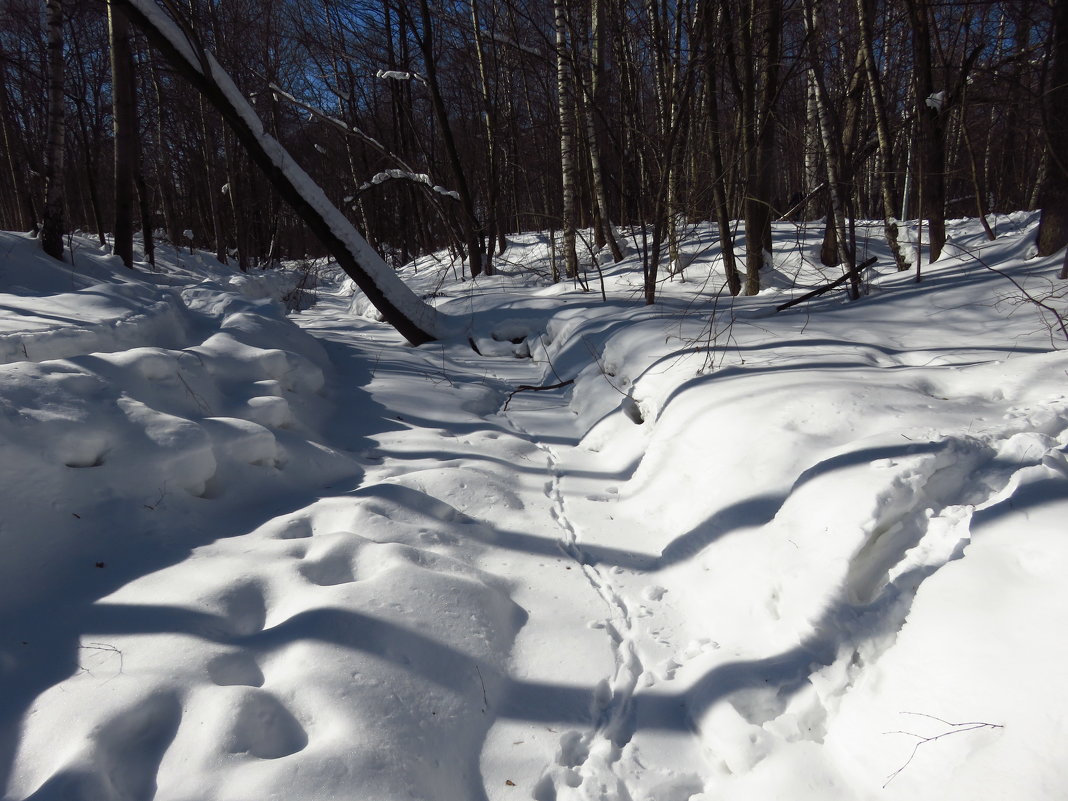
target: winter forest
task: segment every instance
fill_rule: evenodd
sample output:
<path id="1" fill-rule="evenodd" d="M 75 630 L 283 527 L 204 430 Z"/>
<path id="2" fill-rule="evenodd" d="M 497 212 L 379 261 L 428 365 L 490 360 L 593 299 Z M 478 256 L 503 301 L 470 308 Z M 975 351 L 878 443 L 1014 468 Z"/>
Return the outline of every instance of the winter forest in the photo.
<path id="1" fill-rule="evenodd" d="M 212 52 L 274 136 L 394 266 L 445 247 L 464 257 L 471 275 L 489 274 L 509 232 L 560 230 L 563 274 L 576 276 L 579 261 L 606 244 L 619 260 L 618 225 L 650 226 L 646 272 L 680 271 L 679 242 L 689 224 L 710 219 L 717 222 L 731 294 L 758 292 L 773 219 L 825 220 L 824 264 L 855 263 L 856 239 L 850 219 L 881 219 L 899 270 L 920 259 L 901 246 L 898 220 L 921 217 L 931 234 L 929 260 L 939 258 L 949 218 L 1049 208 L 1040 252 L 1050 254 L 1066 243 L 1064 54 L 1064 9 L 1048 0 L 1021 2 L 721 2 L 398 3 L 330 2 L 164 3 L 198 49 Z M 217 111 L 126 19 L 125 3 L 73 2 L 41 3 L 11 1 L 3 6 L 3 197 L 0 225 L 29 231 L 39 219 L 104 238 L 113 229 L 159 231 L 168 242 L 205 248 L 245 270 L 277 259 L 321 255 L 322 248 L 257 167 Z M 746 248 L 735 243 L 731 220 L 744 220 Z"/>
<path id="2" fill-rule="evenodd" d="M 1068 792 L 1067 663 L 1068 467 L 1068 1 L 1049 0 L 2 0 L 0 22 L 0 783 L 3 801 L 401 801 L 772 801 L 1061 800 Z"/>

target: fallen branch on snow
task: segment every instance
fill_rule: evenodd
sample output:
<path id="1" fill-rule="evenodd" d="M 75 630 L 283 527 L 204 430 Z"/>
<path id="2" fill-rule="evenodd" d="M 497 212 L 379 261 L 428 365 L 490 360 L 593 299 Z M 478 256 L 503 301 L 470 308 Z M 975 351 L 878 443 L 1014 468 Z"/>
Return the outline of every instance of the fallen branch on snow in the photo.
<path id="1" fill-rule="evenodd" d="M 865 269 L 875 264 L 877 260 L 877 257 L 872 257 L 857 265 L 851 270 L 846 272 L 843 276 L 828 284 L 818 288 L 790 301 L 776 306 L 776 312 L 780 312 L 799 304 L 805 301 L 818 296 L 845 283 L 851 276 L 860 274 Z"/>
<path id="2" fill-rule="evenodd" d="M 511 400 L 514 396 L 520 392 L 527 391 L 546 391 L 560 388 L 574 383 L 574 379 L 572 378 L 554 384 L 541 386 L 529 385 L 520 385 L 509 394 L 502 408 L 506 411 Z"/>
<path id="3" fill-rule="evenodd" d="M 907 760 L 896 770 L 890 775 L 882 786 L 885 789 L 891 781 L 899 775 L 912 761 L 922 745 L 938 740 L 949 735 L 985 729 L 1002 729 L 1004 725 L 981 722 L 971 722 L 953 723 L 929 714 L 914 712 L 904 712 L 900 713 L 924 717 L 940 722 L 952 728 L 939 734 L 932 736 L 927 736 L 905 731 L 886 732 L 886 734 L 904 734 L 918 739 Z"/>

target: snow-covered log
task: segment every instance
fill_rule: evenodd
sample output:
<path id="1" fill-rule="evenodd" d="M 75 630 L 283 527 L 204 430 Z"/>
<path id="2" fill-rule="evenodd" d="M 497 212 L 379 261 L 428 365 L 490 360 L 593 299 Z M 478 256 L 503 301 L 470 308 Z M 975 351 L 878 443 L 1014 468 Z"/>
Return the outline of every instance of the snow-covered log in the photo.
<path id="1" fill-rule="evenodd" d="M 220 113 L 250 156 L 276 189 L 301 217 L 332 256 L 382 314 L 383 318 L 414 345 L 441 338 L 445 327 L 443 317 L 411 291 L 396 275 L 279 142 L 267 133 L 258 115 L 214 57 L 199 42 L 194 31 L 183 29 L 152 0 L 114 0 L 127 11 L 130 19 L 168 60 L 176 72 L 195 87 Z"/>

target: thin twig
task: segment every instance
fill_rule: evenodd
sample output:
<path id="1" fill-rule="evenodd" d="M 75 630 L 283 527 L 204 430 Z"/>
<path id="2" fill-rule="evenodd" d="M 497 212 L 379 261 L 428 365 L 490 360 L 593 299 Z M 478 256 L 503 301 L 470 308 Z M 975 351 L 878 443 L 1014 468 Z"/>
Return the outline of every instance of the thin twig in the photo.
<path id="1" fill-rule="evenodd" d="M 970 722 L 954 723 L 933 715 L 908 711 L 900 713 L 921 717 L 925 717 L 942 723 L 952 728 L 934 736 L 926 736 L 901 730 L 883 733 L 887 734 L 902 734 L 918 738 L 907 760 L 889 776 L 882 786 L 884 788 L 906 768 L 912 761 L 922 745 L 941 739 L 950 735 L 985 729 L 1002 729 L 1003 725 L 976 721 Z"/>
<path id="2" fill-rule="evenodd" d="M 487 711 L 489 704 L 483 677 L 482 676 L 479 666 L 476 663 L 475 668 L 477 673 L 480 680 L 481 687 L 484 701 L 484 706 L 482 710 L 483 714 Z"/>

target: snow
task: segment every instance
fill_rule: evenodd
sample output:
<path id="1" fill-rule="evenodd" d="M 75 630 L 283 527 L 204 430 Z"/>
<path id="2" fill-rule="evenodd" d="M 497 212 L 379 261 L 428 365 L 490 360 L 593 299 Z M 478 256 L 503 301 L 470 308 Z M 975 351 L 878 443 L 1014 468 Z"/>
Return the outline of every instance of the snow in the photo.
<path id="1" fill-rule="evenodd" d="M 372 187 L 390 180 L 406 180 L 426 185 L 435 193 L 455 199 L 460 200 L 460 194 L 453 190 L 449 190 L 439 185 L 435 185 L 429 175 L 422 173 L 414 173 L 398 169 L 389 169 L 375 174 L 369 181 L 365 182 L 358 187 L 357 191 L 362 192 Z"/>
<path id="2" fill-rule="evenodd" d="M 28 236 L 0 233 L 0 687 L 0 786 L 5 800 L 470 799 L 602 800 L 1063 798 L 1068 786 L 1065 684 L 1068 551 L 1068 351 L 1048 312 L 1023 299 L 1021 288 L 1064 314 L 1059 258 L 1029 259 L 1035 215 L 999 216 L 999 239 L 987 243 L 976 220 L 950 221 L 951 254 L 926 267 L 922 284 L 895 270 L 877 222 L 858 224 L 863 254 L 881 258 L 860 302 L 833 292 L 776 315 L 775 306 L 837 276 L 817 261 L 821 231 L 778 223 L 769 287 L 756 297 L 728 298 L 713 229 L 698 225 L 683 243 L 688 281 L 662 280 L 656 306 L 643 305 L 637 249 L 620 265 L 600 264 L 607 296 L 545 281 L 553 251 L 544 235 L 513 236 L 494 276 L 462 281 L 440 255 L 408 266 L 402 276 L 445 315 L 465 320 L 478 353 L 463 336 L 414 348 L 363 312 L 367 303 L 337 269 L 324 268 L 317 295 L 289 314 L 279 301 L 300 277 L 286 269 L 240 275 L 203 253 L 157 249 L 158 270 L 132 270 L 79 235 L 64 265 L 47 259 Z"/>
<path id="3" fill-rule="evenodd" d="M 947 101 L 947 93 L 943 90 L 928 96 L 925 100 L 925 105 L 934 110 L 940 112 L 944 109 Z"/>
<path id="4" fill-rule="evenodd" d="M 378 70 L 375 76 L 382 79 L 403 81 L 416 80 L 425 83 L 425 79 L 420 75 L 416 73 L 408 71 L 386 70 Z"/>

